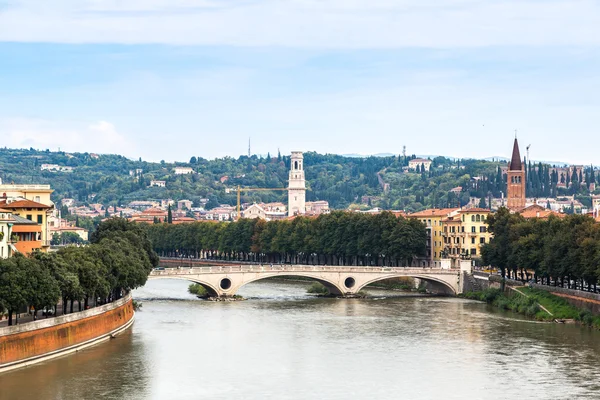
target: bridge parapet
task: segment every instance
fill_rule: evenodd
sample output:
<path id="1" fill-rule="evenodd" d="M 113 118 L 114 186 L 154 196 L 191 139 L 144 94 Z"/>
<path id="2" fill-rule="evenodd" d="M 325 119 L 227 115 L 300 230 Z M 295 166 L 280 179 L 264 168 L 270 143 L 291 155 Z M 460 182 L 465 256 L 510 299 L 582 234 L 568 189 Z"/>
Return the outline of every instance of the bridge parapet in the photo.
<path id="1" fill-rule="evenodd" d="M 295 276 L 311 278 L 324 284 L 333 294 L 344 295 L 350 295 L 355 294 L 367 285 L 381 280 L 402 277 L 411 277 L 441 284 L 456 294 L 461 293 L 461 276 L 460 269 L 385 267 L 297 265 L 222 265 L 194 267 L 160 268 L 151 271 L 148 279 L 159 279 L 163 278 L 182 279 L 198 283 L 206 287 L 209 292 L 216 296 L 233 296 L 239 288 L 248 283 L 258 280 L 274 277 Z"/>

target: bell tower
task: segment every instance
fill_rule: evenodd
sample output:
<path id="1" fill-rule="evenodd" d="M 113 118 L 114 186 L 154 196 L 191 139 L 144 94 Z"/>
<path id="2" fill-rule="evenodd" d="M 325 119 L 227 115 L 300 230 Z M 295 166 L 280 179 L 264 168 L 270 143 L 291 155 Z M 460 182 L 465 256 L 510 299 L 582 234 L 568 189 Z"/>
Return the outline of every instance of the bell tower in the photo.
<path id="1" fill-rule="evenodd" d="M 306 187 L 305 176 L 303 166 L 303 153 L 298 151 L 292 151 L 289 176 L 288 195 L 288 215 L 291 216 L 305 214 L 305 203 Z"/>
<path id="2" fill-rule="evenodd" d="M 525 166 L 521 159 L 517 138 L 515 138 L 511 160 L 508 165 L 507 178 L 507 205 L 510 210 L 519 210 L 525 208 L 526 202 L 526 185 Z"/>

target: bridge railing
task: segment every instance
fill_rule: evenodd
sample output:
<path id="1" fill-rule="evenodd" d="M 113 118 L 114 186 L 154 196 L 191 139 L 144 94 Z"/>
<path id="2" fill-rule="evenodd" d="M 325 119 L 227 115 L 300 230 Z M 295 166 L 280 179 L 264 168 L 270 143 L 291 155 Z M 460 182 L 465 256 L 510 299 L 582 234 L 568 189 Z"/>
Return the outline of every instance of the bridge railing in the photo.
<path id="1" fill-rule="evenodd" d="M 173 275 L 190 275 L 218 273 L 242 273 L 246 272 L 250 273 L 275 272 L 321 272 L 360 273 L 385 272 L 394 273 L 421 273 L 456 274 L 459 269 L 425 268 L 399 267 L 364 267 L 350 266 L 346 267 L 334 266 L 291 265 L 232 265 L 230 266 L 219 265 L 215 266 L 195 267 L 157 268 L 151 272 L 150 276 Z"/>

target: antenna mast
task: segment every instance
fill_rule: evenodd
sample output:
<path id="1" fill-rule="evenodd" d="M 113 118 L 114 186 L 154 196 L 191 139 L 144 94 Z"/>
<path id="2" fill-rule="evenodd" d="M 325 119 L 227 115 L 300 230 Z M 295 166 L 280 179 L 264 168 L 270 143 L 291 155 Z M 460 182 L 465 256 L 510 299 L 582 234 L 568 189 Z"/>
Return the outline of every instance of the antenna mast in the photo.
<path id="1" fill-rule="evenodd" d="M 251 139 L 249 136 L 248 149 L 248 157 L 252 156 L 251 155 Z"/>

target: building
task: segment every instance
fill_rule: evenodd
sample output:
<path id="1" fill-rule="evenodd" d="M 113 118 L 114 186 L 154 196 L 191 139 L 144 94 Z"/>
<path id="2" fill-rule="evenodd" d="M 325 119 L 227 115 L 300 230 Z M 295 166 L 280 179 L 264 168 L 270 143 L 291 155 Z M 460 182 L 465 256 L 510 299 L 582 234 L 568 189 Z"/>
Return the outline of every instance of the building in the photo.
<path id="1" fill-rule="evenodd" d="M 160 180 L 151 180 L 149 186 L 152 187 L 166 187 L 166 181 Z"/>
<path id="2" fill-rule="evenodd" d="M 253 219 L 258 218 L 269 221 L 276 220 L 280 220 L 285 219 L 288 215 L 285 210 L 285 206 L 281 203 L 270 203 L 266 204 L 253 204 L 247 208 L 241 213 L 243 218 Z M 280 208 L 277 204 L 281 206 Z"/>
<path id="3" fill-rule="evenodd" d="M 75 200 L 71 198 L 63 198 L 61 201 L 61 206 L 72 207 L 74 206 L 75 202 Z"/>
<path id="4" fill-rule="evenodd" d="M 168 216 L 168 211 L 163 210 L 158 208 L 148 208 L 138 214 L 133 215 L 128 219 L 133 222 L 144 222 L 148 223 L 161 222 L 167 222 Z"/>
<path id="5" fill-rule="evenodd" d="M 521 159 L 517 138 L 515 138 L 511 160 L 508 165 L 507 174 L 507 205 L 508 209 L 515 211 L 522 209 L 526 206 L 526 188 L 525 165 Z"/>
<path id="6" fill-rule="evenodd" d="M 330 212 L 329 203 L 326 201 L 322 200 L 320 201 L 306 202 L 305 205 L 305 211 L 307 215 L 314 215 L 327 214 Z"/>
<path id="7" fill-rule="evenodd" d="M 20 198 L 29 200 L 44 204 L 53 207 L 54 204 L 51 200 L 51 195 L 53 191 L 50 187 L 50 185 L 36 184 L 0 184 L 0 197 L 5 199 L 10 198 Z"/>
<path id="8" fill-rule="evenodd" d="M 0 259 L 7 258 L 11 256 L 13 251 L 13 247 L 11 242 L 12 232 L 12 228 L 14 224 L 14 218 L 13 218 L 10 210 L 2 209 L 0 207 Z"/>
<path id="9" fill-rule="evenodd" d="M 492 211 L 487 209 L 477 208 L 461 210 L 456 214 L 442 220 L 443 226 L 443 234 L 444 249 L 440 258 L 450 258 L 453 262 L 453 266 L 458 266 L 457 259 L 472 259 L 481 257 L 481 248 L 484 244 L 489 243 L 492 237 L 488 230 L 487 220 Z"/>
<path id="10" fill-rule="evenodd" d="M 174 170 L 174 174 L 177 175 L 192 174 L 195 172 L 192 168 L 188 167 L 175 167 Z"/>
<path id="11" fill-rule="evenodd" d="M 432 163 L 432 161 L 428 159 L 418 158 L 414 158 L 416 159 L 409 160 L 409 167 L 408 165 L 409 170 L 417 170 L 417 168 L 421 168 L 420 169 L 424 168 L 426 170 L 424 171 L 429 171 L 431 167 Z"/>
<path id="12" fill-rule="evenodd" d="M 46 170 L 52 172 L 73 172 L 73 167 L 67 166 L 62 166 L 54 164 L 43 164 L 42 163 L 41 168 L 42 171 Z"/>
<path id="13" fill-rule="evenodd" d="M 536 204 L 535 204 L 518 211 L 519 214 L 525 218 L 528 219 L 534 218 L 545 219 L 552 215 L 561 218 L 565 216 L 565 214 L 559 213 Z"/>
<path id="14" fill-rule="evenodd" d="M 9 199 L 5 198 L 0 201 L 0 208 L 10 210 L 14 217 L 19 216 L 40 225 L 41 234 L 40 238 L 41 244 L 41 249 L 45 252 L 50 245 L 50 240 L 48 219 L 52 212 L 53 207 L 48 205 L 25 199 Z M 17 233 L 16 224 L 13 228 L 13 233 Z"/>
<path id="15" fill-rule="evenodd" d="M 192 201 L 188 200 L 181 200 L 177 201 L 177 209 L 180 210 L 191 210 L 192 208 Z"/>
<path id="16" fill-rule="evenodd" d="M 155 208 L 159 207 L 160 203 L 155 201 L 133 201 L 128 204 L 129 209 L 130 208 L 136 210 L 145 210 L 149 208 Z"/>
<path id="17" fill-rule="evenodd" d="M 430 209 L 410 214 L 406 217 L 418 219 L 425 225 L 427 232 L 427 258 L 431 266 L 439 267 L 445 246 L 443 234 L 443 221 L 451 217 L 457 216 L 461 208 L 446 208 L 442 209 Z"/>
<path id="18" fill-rule="evenodd" d="M 11 240 L 14 247 L 14 250 L 25 255 L 30 254 L 35 251 L 46 251 L 49 246 L 49 240 L 47 243 L 44 238 L 43 225 L 29 219 L 17 215 L 13 215 L 14 220 L 12 230 Z"/>
<path id="19" fill-rule="evenodd" d="M 289 174 L 288 197 L 288 216 L 303 215 L 306 211 L 306 187 L 305 176 L 303 166 L 303 153 L 295 150 L 291 155 L 291 166 Z"/>

